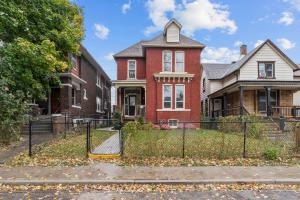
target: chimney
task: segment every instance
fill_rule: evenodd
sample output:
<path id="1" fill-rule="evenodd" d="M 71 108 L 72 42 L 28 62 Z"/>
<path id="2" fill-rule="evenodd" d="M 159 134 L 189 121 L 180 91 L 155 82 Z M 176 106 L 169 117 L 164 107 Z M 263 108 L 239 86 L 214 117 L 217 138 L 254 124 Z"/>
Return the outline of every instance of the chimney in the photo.
<path id="1" fill-rule="evenodd" d="M 247 55 L 247 45 L 244 44 L 240 46 L 240 55 L 243 56 Z"/>

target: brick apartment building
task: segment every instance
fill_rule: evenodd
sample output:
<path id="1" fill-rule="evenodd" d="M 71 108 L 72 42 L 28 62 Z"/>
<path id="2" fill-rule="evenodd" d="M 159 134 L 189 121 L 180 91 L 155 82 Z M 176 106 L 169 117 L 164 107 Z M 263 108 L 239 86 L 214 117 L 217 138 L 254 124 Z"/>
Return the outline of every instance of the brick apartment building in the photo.
<path id="1" fill-rule="evenodd" d="M 45 115 L 68 113 L 70 115 L 76 117 L 86 117 L 105 118 L 109 118 L 111 113 L 111 80 L 101 67 L 84 47 L 82 45 L 79 52 L 81 52 L 80 56 L 70 56 L 70 59 L 73 66 L 71 70 L 60 74 L 61 84 L 59 87 L 53 87 L 49 93 L 48 100 L 45 102 L 40 102 L 35 105 L 39 106 L 40 114 Z"/>
<path id="2" fill-rule="evenodd" d="M 201 72 L 200 55 L 204 45 L 181 34 L 182 25 L 173 19 L 165 25 L 164 32 L 153 39 L 145 41 L 141 41 L 114 55 L 115 60 L 117 64 L 117 80 L 113 81 L 113 84 L 116 89 L 116 95 L 117 109 L 122 115 L 123 120 L 130 119 L 134 119 L 138 117 L 143 117 L 149 122 L 168 121 L 169 125 L 176 127 L 178 122 L 183 121 L 200 121 L 200 88 Z"/>

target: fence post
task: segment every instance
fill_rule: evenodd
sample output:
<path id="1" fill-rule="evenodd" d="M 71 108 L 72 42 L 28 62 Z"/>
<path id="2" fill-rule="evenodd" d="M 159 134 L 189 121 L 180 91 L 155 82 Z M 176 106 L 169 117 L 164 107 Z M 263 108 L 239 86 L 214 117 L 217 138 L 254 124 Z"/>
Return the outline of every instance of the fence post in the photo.
<path id="1" fill-rule="evenodd" d="M 86 157 L 88 158 L 89 157 L 90 149 L 90 124 L 91 123 L 87 122 L 86 127 Z"/>
<path id="2" fill-rule="evenodd" d="M 246 120 L 243 124 L 243 131 L 244 135 L 243 148 L 243 158 L 246 158 L 246 131 L 247 127 Z"/>
<path id="3" fill-rule="evenodd" d="M 32 157 L 32 122 L 30 119 L 29 124 L 29 157 Z"/>
<path id="4" fill-rule="evenodd" d="M 67 126 L 67 117 L 65 112 L 65 120 L 64 133 L 64 138 L 66 138 Z"/>
<path id="5" fill-rule="evenodd" d="M 119 135 L 120 149 L 120 154 L 122 157 L 123 153 L 123 134 L 121 129 L 117 130 L 119 131 Z"/>
<path id="6" fill-rule="evenodd" d="M 186 129 L 185 131 L 186 127 L 185 129 L 185 123 L 183 123 L 183 133 L 182 138 L 183 142 L 182 151 L 182 158 L 186 157 L 185 156 L 185 133 Z"/>

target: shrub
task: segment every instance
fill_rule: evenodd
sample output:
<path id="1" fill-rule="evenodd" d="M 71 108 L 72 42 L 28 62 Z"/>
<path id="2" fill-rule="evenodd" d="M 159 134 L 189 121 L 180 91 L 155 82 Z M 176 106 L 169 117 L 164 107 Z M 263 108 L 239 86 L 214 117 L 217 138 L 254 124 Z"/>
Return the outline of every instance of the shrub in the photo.
<path id="1" fill-rule="evenodd" d="M 138 117 L 137 122 L 143 125 L 145 122 L 144 123 L 144 118 L 142 117 Z"/>
<path id="2" fill-rule="evenodd" d="M 242 116 L 233 116 L 221 117 L 218 121 L 218 129 L 221 131 L 226 133 L 231 132 L 241 132 L 244 130 L 243 123 L 241 122 L 246 122 L 246 127 L 247 132 L 250 137 L 258 138 L 261 136 L 262 132 L 265 128 L 265 124 L 263 123 L 262 122 L 262 118 L 258 116 L 254 115 L 246 115 Z"/>
<path id="3" fill-rule="evenodd" d="M 279 156 L 279 150 L 275 148 L 267 148 L 264 152 L 263 154 L 266 159 L 271 160 L 276 160 Z"/>
<path id="4" fill-rule="evenodd" d="M 216 123 L 217 123 L 217 126 L 218 130 L 219 130 L 226 133 L 235 132 L 241 132 L 242 130 L 242 123 L 241 125 L 242 120 L 241 116 L 228 116 L 226 117 L 220 117 Z"/>
<path id="5" fill-rule="evenodd" d="M 117 112 L 113 113 L 112 120 L 113 118 L 113 125 L 114 129 L 120 129 L 121 127 L 121 113 Z"/>

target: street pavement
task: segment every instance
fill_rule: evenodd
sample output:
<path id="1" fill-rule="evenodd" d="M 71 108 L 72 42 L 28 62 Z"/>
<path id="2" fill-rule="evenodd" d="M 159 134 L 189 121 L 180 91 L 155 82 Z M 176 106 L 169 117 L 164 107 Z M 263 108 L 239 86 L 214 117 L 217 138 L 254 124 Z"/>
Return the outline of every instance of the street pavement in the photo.
<path id="1" fill-rule="evenodd" d="M 270 190 L 255 191 L 247 190 L 243 190 L 241 191 L 204 191 L 180 192 L 176 191 L 162 192 L 101 192 L 97 191 L 87 192 L 81 192 L 77 193 L 66 191 L 40 191 L 26 192 L 2 193 L 0 191 L 0 199 L 8 199 L 12 200 L 27 199 L 34 199 L 53 200 L 51 199 L 70 200 L 72 199 L 77 200 L 121 200 L 130 199 L 135 200 L 144 199 L 142 200 L 165 199 L 173 199 L 171 200 L 180 199 L 197 200 L 201 199 L 206 200 L 217 200 L 221 199 L 228 200 L 241 200 L 245 199 L 254 200 L 260 199 L 285 200 L 296 200 L 300 199 L 300 191 Z"/>

